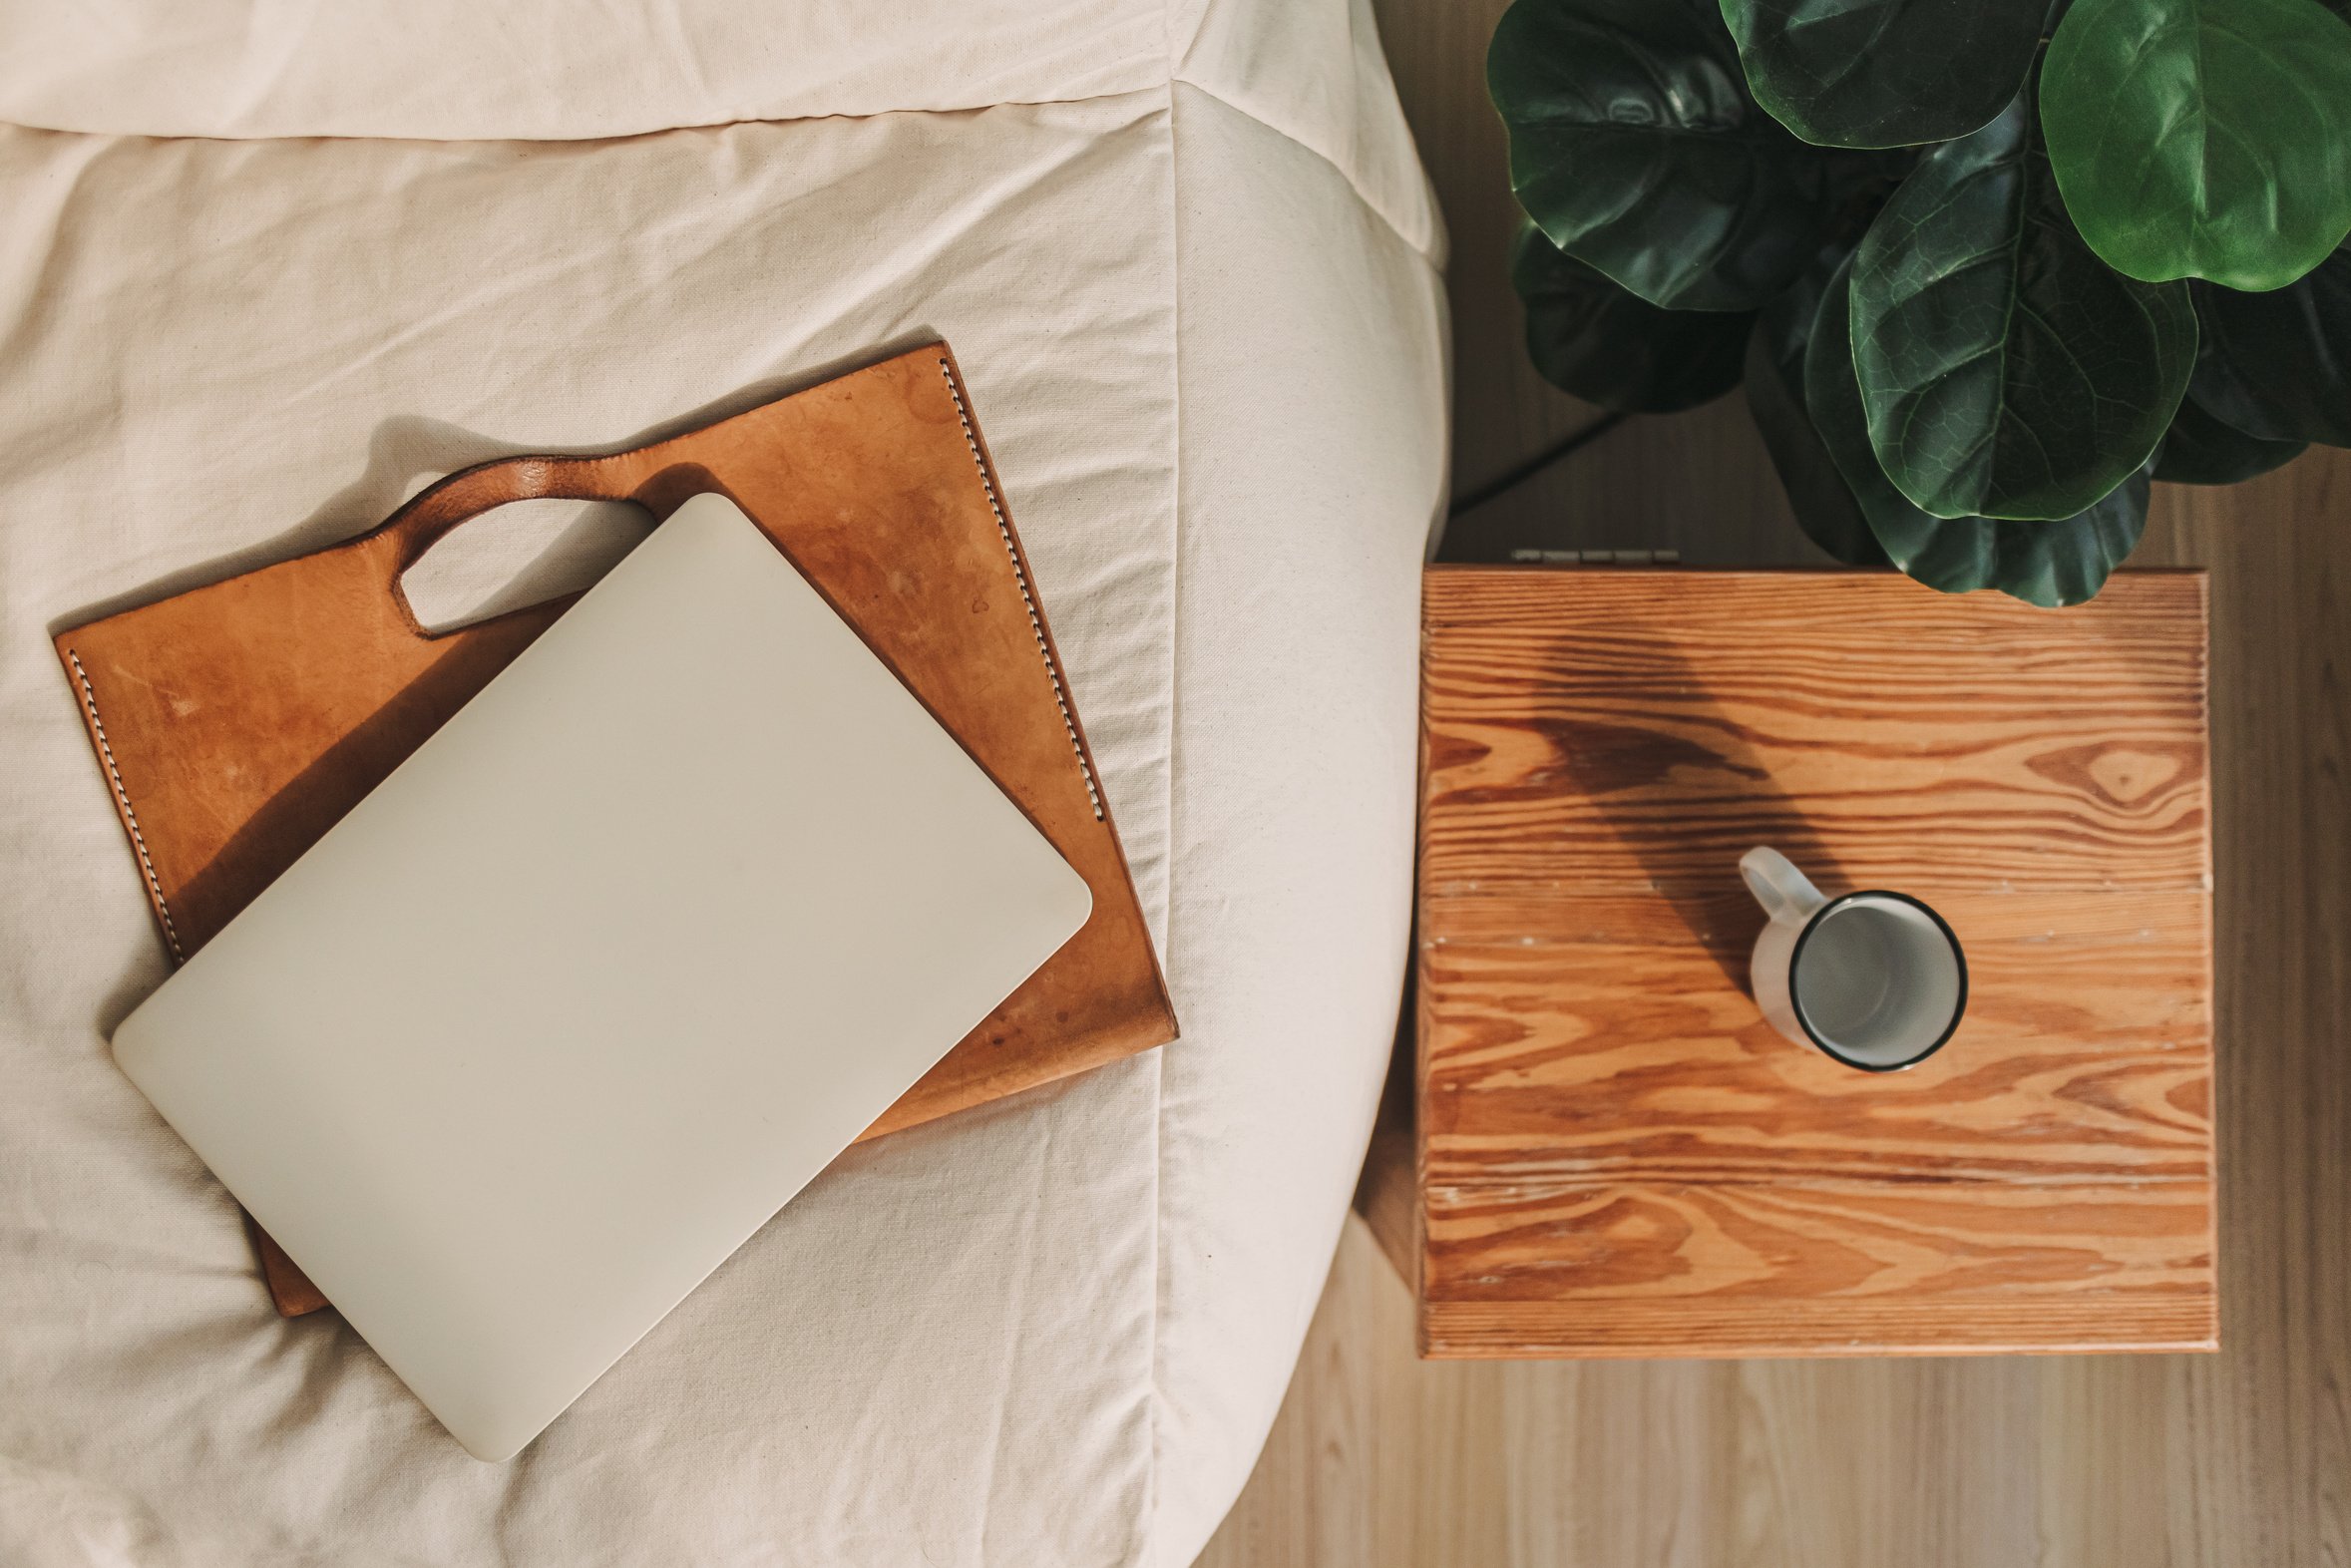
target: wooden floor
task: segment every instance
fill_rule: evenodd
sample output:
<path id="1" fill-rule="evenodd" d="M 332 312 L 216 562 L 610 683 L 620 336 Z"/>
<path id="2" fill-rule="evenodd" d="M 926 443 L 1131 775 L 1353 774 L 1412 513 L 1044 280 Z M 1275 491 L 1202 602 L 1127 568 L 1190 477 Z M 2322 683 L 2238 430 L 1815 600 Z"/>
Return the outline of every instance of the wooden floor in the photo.
<path id="1" fill-rule="evenodd" d="M 2226 492 L 2160 486 L 2140 563 L 2211 569 L 2222 1306 L 2220 1356 L 1834 1363 L 1417 1364 L 1408 1298 L 1359 1222 L 1351 1222 L 1284 1409 L 1251 1484 L 1202 1561 L 1210 1568 L 2026 1568 L 2072 1565 L 2347 1568 L 2351 1556 L 2351 453 L 2321 449 L 2270 478 Z M 1499 131 L 1481 97 L 1482 54 L 1502 0 L 1379 0 L 1383 41 L 1451 228 L 1459 489 L 1468 489 L 1592 415 L 1527 370 L 1502 261 L 1512 222 Z M 1689 414 L 1633 421 L 1540 480 L 1457 521 L 1444 552 L 1452 560 L 1503 560 L 1514 546 L 1677 548 L 1692 562 L 1759 565 L 1818 561 L 1793 528 L 1741 398 Z"/>

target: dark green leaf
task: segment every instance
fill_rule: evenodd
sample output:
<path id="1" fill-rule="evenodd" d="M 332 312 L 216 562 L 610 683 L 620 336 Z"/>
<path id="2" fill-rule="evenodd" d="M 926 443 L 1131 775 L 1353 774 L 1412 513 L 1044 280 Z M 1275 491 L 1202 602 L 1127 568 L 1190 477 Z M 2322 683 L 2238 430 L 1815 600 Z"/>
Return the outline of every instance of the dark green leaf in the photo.
<path id="1" fill-rule="evenodd" d="M 2079 514 L 2146 465 L 2168 424 L 2193 368 L 2197 328 L 2185 283 L 2149 284 L 2120 276 L 2091 252 L 2071 227 L 2034 134 L 2029 90 L 1983 130 L 1927 154 L 1878 215 L 1853 259 L 1851 332 L 1870 436 L 1882 469 L 1914 504 L 1932 515 L 2051 519 Z"/>
<path id="2" fill-rule="evenodd" d="M 2310 270 L 2351 230 L 2351 27 L 2315 0 L 2079 0 L 2056 29 L 2043 71 L 2040 103 L 2050 157 L 2075 224 L 2096 252 L 2129 276 L 2154 281 L 2197 277 L 2252 291 L 2280 287 Z"/>
<path id="3" fill-rule="evenodd" d="M 2160 447 L 2153 475 L 2155 480 L 2204 485 L 2229 485 L 2266 473 L 2286 463 L 2306 449 L 2307 442 L 2271 441 L 2247 434 L 2219 420 L 2196 401 L 2192 392 L 2182 400 Z"/>
<path id="4" fill-rule="evenodd" d="M 1747 348 L 1745 384 L 1752 412 L 1792 507 L 1797 522 L 1807 536 L 1833 559 L 1855 567 L 1891 565 L 1810 417 L 1804 401 L 1804 361 L 1817 304 L 1834 266 L 1818 263 L 1759 316 Z"/>
<path id="5" fill-rule="evenodd" d="M 1823 294 L 1805 356 L 1805 398 L 1820 434 L 1889 559 L 1913 579 L 1947 592 L 1993 588 L 2032 603 L 2053 607 L 2090 599 L 2137 545 L 2144 528 L 2150 478 L 2144 467 L 2077 516 L 2055 521 L 2022 522 L 1974 517 L 1944 520 L 1919 510 L 1884 476 L 1872 446 L 1853 362 L 1850 299 L 1850 262 Z"/>
<path id="6" fill-rule="evenodd" d="M 1573 395 L 1606 408 L 1627 412 L 1670 412 L 1697 406 L 1729 392 L 1739 381 L 1752 313 L 1668 311 L 1639 298 L 1591 266 L 1561 252 L 1536 228 L 1522 226 L 1513 256 L 1512 279 L 1526 306 L 1526 343 L 1531 360 L 1548 381 Z"/>
<path id="7" fill-rule="evenodd" d="M 1755 104 L 1715 0 L 1516 0 L 1498 24 L 1487 60 L 1488 89 L 1509 133 L 1511 182 L 1523 208 L 1554 242 L 1654 304 L 1679 309 L 1756 310 L 1794 279 L 1811 257 L 1841 192 L 1830 176 L 1836 156 L 1800 142 Z"/>
<path id="8" fill-rule="evenodd" d="M 2202 283 L 2191 286 L 2202 333 L 2192 393 L 2214 415 L 2241 430 L 2272 441 L 2313 441 L 2351 447 L 2351 240 L 2347 240 L 2314 270 L 2284 289 L 2253 295 Z"/>
<path id="9" fill-rule="evenodd" d="M 1981 128 L 2015 98 L 2032 66 L 2048 0 L 1721 0 L 1722 13 L 1738 45 L 1752 92 L 1763 107 L 1807 142 L 1851 148 L 1880 148 L 1950 140 Z"/>

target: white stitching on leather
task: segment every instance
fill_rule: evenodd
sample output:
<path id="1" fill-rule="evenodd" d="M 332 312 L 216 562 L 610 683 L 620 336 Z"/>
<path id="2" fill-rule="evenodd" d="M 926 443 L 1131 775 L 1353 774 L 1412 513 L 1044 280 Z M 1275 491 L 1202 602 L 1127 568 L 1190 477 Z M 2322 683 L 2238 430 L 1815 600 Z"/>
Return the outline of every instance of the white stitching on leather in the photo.
<path id="1" fill-rule="evenodd" d="M 76 651 L 68 647 L 67 655 L 81 688 L 85 705 L 115 794 L 122 811 L 175 961 L 184 964 L 185 958 L 166 900 L 100 717 L 91 683 Z"/>
<path id="2" fill-rule="evenodd" d="M 1013 571 L 1036 642 L 1047 671 L 1059 711 L 1097 821 L 1105 819 L 1102 798 L 1077 733 L 1061 676 L 1042 628 L 1041 620 L 1004 513 L 980 448 L 973 422 L 949 361 L 943 356 L 938 362 L 955 403 L 964 433 Z"/>

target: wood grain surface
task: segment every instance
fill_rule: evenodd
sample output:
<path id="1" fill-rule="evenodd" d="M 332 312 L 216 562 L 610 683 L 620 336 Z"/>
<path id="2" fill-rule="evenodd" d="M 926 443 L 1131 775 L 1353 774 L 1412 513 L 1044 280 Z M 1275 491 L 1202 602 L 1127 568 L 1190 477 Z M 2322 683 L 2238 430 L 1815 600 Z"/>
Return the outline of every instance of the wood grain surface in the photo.
<path id="1" fill-rule="evenodd" d="M 2137 564 L 2210 569 L 2215 978 L 2225 1066 L 2214 1087 L 2220 1144 L 2222 1350 L 2216 1355 L 1728 1361 L 1421 1362 L 1413 1356 L 1415 1304 L 1362 1223 L 1347 1230 L 1290 1390 L 1249 1486 L 1201 1560 L 1204 1568 L 2344 1568 L 2351 1555 L 2351 968 L 2342 955 L 2351 916 L 2351 453 L 2316 449 L 2272 476 L 2225 490 L 2158 485 Z M 1456 491 L 1469 489 L 1595 413 L 1542 384 L 1526 361 L 1505 259 L 1514 220 L 1499 124 L 1483 93 L 1484 48 L 1507 0 L 1374 0 L 1381 40 L 1451 232 Z M 1683 415 L 1642 418 L 1452 527 L 1446 559 L 1497 562 L 1515 548 L 1677 547 L 1688 562 L 1751 566 L 1826 564 L 1796 528 L 1742 400 L 1736 395 Z M 1364 1197 L 1374 1208 L 1395 1167 L 1372 1161 Z"/>
<path id="2" fill-rule="evenodd" d="M 2086 1349 L 2210 1349 L 2215 1337 L 2203 580 L 2194 574 L 2129 576 L 2084 610 L 2058 617 L 1997 598 L 1938 599 L 1889 575 L 1437 568 L 1425 584 L 1416 1203 L 1421 1350 L 1431 1356 L 1871 1354 Z M 1740 854 L 1760 842 L 1782 848 L 1829 891 L 1889 887 L 1925 898 L 1954 925 L 1971 959 L 1969 1013 L 1949 1047 L 1905 1073 L 1862 1074 L 1772 1032 L 1748 994 L 1745 963 L 1763 919 L 1736 872 Z"/>

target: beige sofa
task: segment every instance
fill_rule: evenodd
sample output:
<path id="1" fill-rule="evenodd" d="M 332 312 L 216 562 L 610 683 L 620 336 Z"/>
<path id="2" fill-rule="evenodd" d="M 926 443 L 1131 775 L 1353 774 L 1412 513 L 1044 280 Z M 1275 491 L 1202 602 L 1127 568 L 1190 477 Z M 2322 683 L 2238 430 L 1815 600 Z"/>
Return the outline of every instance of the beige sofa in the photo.
<path id="1" fill-rule="evenodd" d="M 1389 1041 L 1407 935 L 1417 570 L 1445 474 L 1438 229 L 1364 7 L 1339 0 L 863 3 L 227 0 L 0 0 L 0 1561 L 13 1565 L 985 1564 L 1084 1568 L 1189 1562 L 1240 1488 L 1281 1397 L 1345 1212 Z M 110 1064 L 105 1032 L 166 971 L 131 861 L 46 639 L 53 625 L 363 528 L 437 473 L 510 450 L 613 446 L 931 331 L 954 342 L 1000 465 L 1179 1003 L 1184 1041 L 1072 1082 L 852 1151 L 510 1466 L 468 1459 L 333 1316 L 283 1323 L 267 1310 L 232 1203 Z M 427 566 L 484 594 L 546 536 L 484 520 Z"/>

